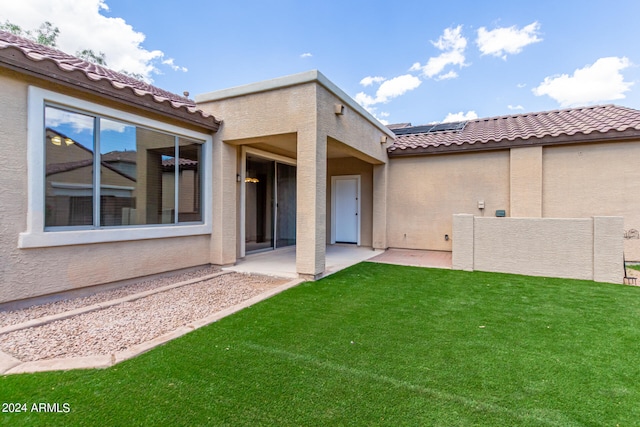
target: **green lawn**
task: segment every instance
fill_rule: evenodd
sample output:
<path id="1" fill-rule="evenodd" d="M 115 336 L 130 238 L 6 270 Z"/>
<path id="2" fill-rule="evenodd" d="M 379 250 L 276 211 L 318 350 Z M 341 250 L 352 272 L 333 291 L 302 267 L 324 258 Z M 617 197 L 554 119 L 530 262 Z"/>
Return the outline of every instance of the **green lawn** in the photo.
<path id="1" fill-rule="evenodd" d="M 640 264 L 627 264 L 626 267 L 632 269 L 636 270 L 640 270 Z"/>
<path id="2" fill-rule="evenodd" d="M 591 282 L 475 272 L 464 272 L 362 263 L 317 282 L 304 284 L 143 355 L 109 369 L 33 374 L 0 377 L 0 401 L 6 402 L 70 404 L 70 413 L 1 413 L 0 424 L 15 426 L 54 425 L 221 425 L 334 426 L 338 425 L 523 426 L 637 425 L 640 421 L 640 288 Z"/>

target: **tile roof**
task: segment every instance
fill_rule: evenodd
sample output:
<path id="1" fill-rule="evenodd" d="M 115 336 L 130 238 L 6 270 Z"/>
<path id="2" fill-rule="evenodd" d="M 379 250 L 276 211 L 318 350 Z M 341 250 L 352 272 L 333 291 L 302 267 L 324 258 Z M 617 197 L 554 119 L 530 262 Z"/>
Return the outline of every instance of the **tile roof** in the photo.
<path id="1" fill-rule="evenodd" d="M 107 153 L 101 154 L 101 160 L 107 162 L 116 162 L 133 163 L 137 163 L 137 152 L 132 150 L 126 151 L 112 151 Z"/>
<path id="2" fill-rule="evenodd" d="M 180 169 L 197 169 L 198 161 L 184 158 L 179 158 L 179 163 Z M 170 158 L 162 161 L 162 165 L 163 169 L 168 170 L 173 170 L 175 163 L 175 158 Z"/>
<path id="3" fill-rule="evenodd" d="M 216 131 L 221 123 L 215 117 L 196 108 L 195 102 L 189 98 L 172 93 L 99 65 L 78 58 L 53 48 L 45 46 L 7 32 L 0 30 L 0 67 L 6 67 L 82 90 L 88 91 L 135 105 L 134 106 Z"/>
<path id="4" fill-rule="evenodd" d="M 640 110 L 613 105 L 602 105 L 589 107 L 560 110 L 469 120 L 462 130 L 425 133 L 418 133 L 424 126 L 414 126 L 416 133 L 407 133 L 410 127 L 392 128 L 403 135 L 396 135 L 395 141 L 388 149 L 389 156 L 425 154 L 506 148 L 516 146 L 560 144 L 640 138 Z"/>

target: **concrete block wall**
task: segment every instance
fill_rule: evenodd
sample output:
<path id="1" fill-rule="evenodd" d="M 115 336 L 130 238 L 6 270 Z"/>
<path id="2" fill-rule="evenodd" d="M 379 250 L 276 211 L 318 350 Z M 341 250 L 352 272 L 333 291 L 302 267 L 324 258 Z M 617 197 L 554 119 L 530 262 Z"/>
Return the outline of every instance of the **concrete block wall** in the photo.
<path id="1" fill-rule="evenodd" d="M 623 276 L 623 219 L 619 217 L 567 218 L 498 218 L 476 217 L 466 214 L 453 215 L 453 269 L 489 271 L 539 276 L 581 279 L 615 283 L 621 283 Z"/>
<path id="2" fill-rule="evenodd" d="M 593 254 L 593 280 L 603 282 L 620 283 L 624 270 L 622 255 L 623 251 L 624 243 L 622 236 L 624 226 L 622 217 L 594 217 L 593 238 L 594 253 Z"/>

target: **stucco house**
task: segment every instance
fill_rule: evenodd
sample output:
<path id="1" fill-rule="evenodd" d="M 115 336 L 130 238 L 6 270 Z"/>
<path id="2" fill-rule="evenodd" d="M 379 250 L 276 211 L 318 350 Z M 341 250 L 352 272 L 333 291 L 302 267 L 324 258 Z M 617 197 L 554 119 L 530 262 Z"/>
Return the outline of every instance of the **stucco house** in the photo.
<path id="1" fill-rule="evenodd" d="M 517 251 L 510 242 L 522 240 L 522 230 L 534 230 L 548 241 L 530 249 L 557 257 L 556 250 L 576 252 L 569 265 L 592 270 L 584 278 L 621 282 L 622 242 L 628 260 L 640 260 L 640 240 L 622 238 L 640 228 L 640 202 L 634 197 L 640 185 L 640 170 L 633 161 L 640 148 L 640 111 L 611 105 L 483 119 L 435 126 L 383 125 L 320 72 L 313 71 L 196 96 L 195 101 L 4 32 L 0 36 L 0 304 L 201 265 L 230 265 L 253 253 L 295 246 L 296 269 L 299 276 L 312 279 L 323 276 L 327 244 L 352 244 L 376 249 L 399 248 L 453 251 L 455 268 L 511 271 L 500 264 L 500 250 Z M 564 275 L 543 269 L 532 274 Z"/>

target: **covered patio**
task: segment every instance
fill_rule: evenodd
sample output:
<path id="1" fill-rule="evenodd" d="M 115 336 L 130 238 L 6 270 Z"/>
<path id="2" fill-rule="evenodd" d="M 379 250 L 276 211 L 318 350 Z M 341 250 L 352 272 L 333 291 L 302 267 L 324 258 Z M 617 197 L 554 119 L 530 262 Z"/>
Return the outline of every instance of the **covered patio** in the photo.
<path id="1" fill-rule="evenodd" d="M 247 255 L 244 259 L 238 261 L 237 264 L 229 267 L 224 267 L 223 270 L 238 272 L 242 273 L 261 274 L 272 276 L 291 278 L 298 278 L 296 266 L 296 246 L 292 246 L 284 248 L 270 251 Z M 338 244 L 326 246 L 325 259 L 325 269 L 322 277 L 329 275 L 350 266 L 382 254 L 385 251 L 379 250 L 375 250 L 370 247 L 365 247 L 353 245 L 343 245 Z"/>
<path id="2" fill-rule="evenodd" d="M 388 166 L 386 145 L 395 135 L 319 72 L 314 71 L 201 95 L 196 98 L 199 108 L 211 114 L 228 117 L 213 141 L 213 167 L 215 184 L 212 202 L 213 224 L 211 251 L 211 264 L 226 266 L 237 263 L 239 271 L 245 269 L 286 277 L 319 278 L 336 271 L 338 265 L 358 262 L 375 254 L 372 249 L 386 249 L 386 201 Z M 272 261 L 255 270 L 252 266 L 260 260 Z M 343 249 L 339 244 L 355 247 L 356 252 Z"/>
<path id="3" fill-rule="evenodd" d="M 326 276 L 363 261 L 422 267 L 452 269 L 452 253 L 447 251 L 412 250 L 402 249 L 389 249 L 385 251 L 362 246 L 337 244 L 326 246 L 326 264 L 325 271 L 322 277 Z M 245 273 L 258 274 L 280 277 L 294 278 L 298 277 L 296 270 L 296 246 L 249 255 L 235 265 L 223 268 L 223 270 Z"/>

